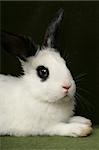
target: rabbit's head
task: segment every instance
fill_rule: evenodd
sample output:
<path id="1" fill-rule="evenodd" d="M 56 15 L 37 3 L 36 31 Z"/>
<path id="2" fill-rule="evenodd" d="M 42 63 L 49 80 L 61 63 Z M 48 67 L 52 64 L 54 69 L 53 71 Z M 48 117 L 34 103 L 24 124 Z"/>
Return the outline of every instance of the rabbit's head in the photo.
<path id="1" fill-rule="evenodd" d="M 50 102 L 55 102 L 61 99 L 66 96 L 67 100 L 73 98 L 75 93 L 76 89 L 75 83 L 68 68 L 67 68 L 65 60 L 61 57 L 56 47 L 56 42 L 57 32 L 59 28 L 59 26 L 62 20 L 63 15 L 63 11 L 61 8 L 57 13 L 55 17 L 47 29 L 42 46 L 43 44 L 42 48 L 40 48 L 34 44 L 34 42 L 29 38 L 27 38 L 21 35 L 12 34 L 7 32 L 2 32 L 2 36 L 1 42 L 4 48 L 5 49 L 18 57 L 21 61 L 23 67 L 24 73 L 23 78 L 26 82 L 28 86 L 28 90 L 32 92 L 34 97 L 38 98 L 38 99 Z"/>

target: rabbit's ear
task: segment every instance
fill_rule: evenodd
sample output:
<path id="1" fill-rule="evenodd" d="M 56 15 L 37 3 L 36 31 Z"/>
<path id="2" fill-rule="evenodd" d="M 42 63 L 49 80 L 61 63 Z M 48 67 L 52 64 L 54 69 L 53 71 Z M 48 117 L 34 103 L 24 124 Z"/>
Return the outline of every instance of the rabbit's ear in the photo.
<path id="1" fill-rule="evenodd" d="M 37 51 L 38 48 L 37 47 L 29 37 L 26 37 L 22 35 L 13 34 L 5 31 L 2 31 L 1 34 L 1 47 L 5 49 L 3 50 L 5 50 L 13 55 L 14 55 L 24 61 L 26 61 L 26 58 L 30 56 L 34 56 Z"/>
<path id="2" fill-rule="evenodd" d="M 57 13 L 56 14 L 56 15 L 51 22 L 47 29 L 45 34 L 43 46 L 47 47 L 56 48 L 56 44 L 58 29 L 59 31 L 60 23 L 62 22 L 64 10 L 62 8 L 60 9 L 59 9 Z"/>

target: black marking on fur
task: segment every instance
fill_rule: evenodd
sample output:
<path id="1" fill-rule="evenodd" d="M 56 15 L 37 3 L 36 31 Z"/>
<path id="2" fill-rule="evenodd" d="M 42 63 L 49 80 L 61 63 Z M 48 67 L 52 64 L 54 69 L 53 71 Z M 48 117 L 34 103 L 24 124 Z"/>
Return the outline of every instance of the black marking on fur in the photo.
<path id="1" fill-rule="evenodd" d="M 26 58 L 32 56 L 34 56 L 37 51 L 38 48 L 34 43 L 30 37 L 28 37 L 21 35 L 16 34 L 4 31 L 1 31 L 1 47 L 5 48 L 3 49 L 5 50 L 13 55 L 14 55 L 20 58 L 21 60 L 26 61 Z"/>

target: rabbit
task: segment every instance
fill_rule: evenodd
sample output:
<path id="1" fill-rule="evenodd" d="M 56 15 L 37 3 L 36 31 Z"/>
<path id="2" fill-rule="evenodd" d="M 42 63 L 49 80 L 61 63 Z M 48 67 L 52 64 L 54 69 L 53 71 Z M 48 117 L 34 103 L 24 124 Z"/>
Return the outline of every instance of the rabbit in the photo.
<path id="1" fill-rule="evenodd" d="M 46 31 L 44 38 L 43 43 L 41 47 L 35 44 L 31 38 L 21 35 L 4 31 L 1 32 L 1 44 L 4 49 L 10 54 L 16 56 L 20 60 L 24 73 L 25 74 L 17 77 L 9 75 L 5 75 L 1 74 L 0 77 L 0 135 L 21 136 L 49 135 L 50 136 L 58 135 L 61 136 L 69 136 L 74 137 L 85 136 L 89 135 L 92 131 L 92 126 L 91 120 L 85 118 L 80 116 L 74 116 L 75 106 L 76 102 L 75 99 L 76 85 L 70 72 L 66 65 L 65 61 L 60 54 L 57 48 L 56 44 L 56 40 L 61 23 L 63 19 L 64 9 L 59 9 L 49 25 Z"/>

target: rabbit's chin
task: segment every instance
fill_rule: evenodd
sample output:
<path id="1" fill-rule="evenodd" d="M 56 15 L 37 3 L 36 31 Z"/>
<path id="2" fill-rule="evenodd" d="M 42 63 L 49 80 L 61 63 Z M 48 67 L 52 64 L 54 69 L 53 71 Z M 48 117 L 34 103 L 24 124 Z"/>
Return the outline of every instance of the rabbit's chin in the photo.
<path id="1" fill-rule="evenodd" d="M 73 91 L 69 92 L 66 94 L 67 93 L 62 93 L 59 95 L 50 100 L 47 101 L 49 102 L 64 102 L 62 101 L 67 102 L 76 100 L 75 99 L 75 95 L 76 89 L 74 87 Z"/>
<path id="2" fill-rule="evenodd" d="M 74 101 L 74 96 L 72 96 L 68 94 L 68 95 L 57 97 L 52 98 L 54 99 L 46 99 L 43 101 L 50 103 L 58 103 L 65 102 Z"/>

